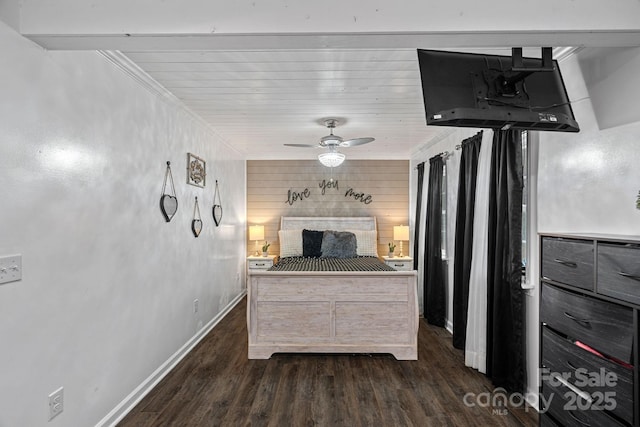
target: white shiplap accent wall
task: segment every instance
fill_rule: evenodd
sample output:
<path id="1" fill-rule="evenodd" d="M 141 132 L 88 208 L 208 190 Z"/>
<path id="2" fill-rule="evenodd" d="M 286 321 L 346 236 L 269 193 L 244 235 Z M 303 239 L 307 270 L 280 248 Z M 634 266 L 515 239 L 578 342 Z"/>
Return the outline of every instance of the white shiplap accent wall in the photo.
<path id="1" fill-rule="evenodd" d="M 393 225 L 408 224 L 409 212 L 409 161 L 401 160 L 386 161 L 372 160 L 347 160 L 340 166 L 332 170 L 323 166 L 316 160 L 292 161 L 288 160 L 272 161 L 247 161 L 247 225 L 261 224 L 265 225 L 265 238 L 273 244 L 268 251 L 273 254 L 279 254 L 277 233 L 281 216 L 376 216 L 378 224 L 378 250 L 380 255 L 386 254 L 388 242 L 392 240 Z M 356 192 L 371 196 L 371 203 L 366 204 L 344 194 L 351 188 Z M 295 201 L 291 206 L 288 202 L 288 192 L 303 192 L 307 188 L 310 196 L 302 200 Z M 324 196 L 319 185 L 323 180 L 328 181 L 332 178 L 338 182 L 338 189 L 326 188 Z M 255 242 L 247 241 L 249 250 L 255 248 Z M 409 242 L 404 242 L 404 252 L 409 253 Z"/>

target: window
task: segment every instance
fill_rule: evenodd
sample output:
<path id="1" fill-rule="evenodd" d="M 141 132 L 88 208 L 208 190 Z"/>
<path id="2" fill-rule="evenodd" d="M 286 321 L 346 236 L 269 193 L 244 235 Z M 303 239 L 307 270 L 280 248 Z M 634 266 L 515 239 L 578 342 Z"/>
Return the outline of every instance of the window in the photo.
<path id="1" fill-rule="evenodd" d="M 528 145 L 529 138 L 529 134 L 526 130 L 521 132 L 522 162 L 523 172 L 522 170 L 523 182 L 522 205 L 522 229 L 521 233 L 522 248 L 521 246 L 522 254 L 522 272 L 521 287 L 524 289 L 528 289 L 532 287 L 527 279 L 527 269 L 529 258 L 529 252 L 530 248 L 529 241 L 529 227 L 530 213 L 527 211 L 530 204 L 530 184 L 529 180 L 530 160 Z"/>
<path id="2" fill-rule="evenodd" d="M 523 272 L 524 274 L 527 264 L 527 259 L 528 255 L 527 250 L 527 202 L 528 182 L 527 141 L 527 131 L 522 131 L 521 138 L 522 151 L 523 177 L 522 213 L 522 262 Z"/>
<path id="3" fill-rule="evenodd" d="M 441 259 L 446 261 L 447 255 L 447 167 L 445 162 L 443 166 L 442 178 L 441 195 L 441 207 L 442 211 L 441 222 Z"/>

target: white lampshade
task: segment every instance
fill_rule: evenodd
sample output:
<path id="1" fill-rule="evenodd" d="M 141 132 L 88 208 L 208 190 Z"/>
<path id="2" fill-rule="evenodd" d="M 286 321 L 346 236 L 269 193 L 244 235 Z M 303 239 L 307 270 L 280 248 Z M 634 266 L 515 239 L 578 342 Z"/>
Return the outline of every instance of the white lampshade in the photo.
<path id="1" fill-rule="evenodd" d="M 394 226 L 393 231 L 394 240 L 396 240 L 400 241 L 400 256 L 404 258 L 403 247 L 403 241 L 409 241 L 409 227 L 407 226 L 402 225 L 400 226 Z"/>
<path id="2" fill-rule="evenodd" d="M 394 226 L 393 229 L 394 240 L 403 241 L 409 241 L 409 226 L 406 226 L 403 225 L 399 226 Z"/>
<path id="3" fill-rule="evenodd" d="M 264 240 L 264 226 L 262 225 L 253 225 L 255 226 L 250 226 L 249 231 L 249 240 L 253 240 L 257 241 L 260 240 Z"/>
<path id="4" fill-rule="evenodd" d="M 318 155 L 318 159 L 324 166 L 329 167 L 336 167 L 343 163 L 345 159 L 345 155 L 336 151 L 332 151 L 324 153 Z"/>

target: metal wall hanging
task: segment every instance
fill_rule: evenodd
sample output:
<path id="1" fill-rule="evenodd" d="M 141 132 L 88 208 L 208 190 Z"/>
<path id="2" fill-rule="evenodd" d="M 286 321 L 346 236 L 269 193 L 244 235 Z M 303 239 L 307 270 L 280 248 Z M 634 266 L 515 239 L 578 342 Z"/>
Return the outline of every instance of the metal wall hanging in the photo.
<path id="1" fill-rule="evenodd" d="M 187 183 L 196 186 L 201 187 L 205 187 L 206 181 L 206 162 L 201 158 L 190 153 L 187 153 Z"/>
<path id="2" fill-rule="evenodd" d="M 198 237 L 202 229 L 203 225 L 201 219 L 197 196 L 195 197 L 194 212 L 194 218 L 192 221 L 191 228 L 193 233 L 196 238 Z"/>
<path id="3" fill-rule="evenodd" d="M 214 195 L 214 204 L 212 210 L 212 214 L 214 221 L 215 225 L 218 226 L 220 225 L 222 216 L 222 210 L 221 201 L 219 193 L 218 181 L 216 180 Z M 218 204 L 216 204 L 216 203 L 216 198 L 218 202 Z"/>
<path id="4" fill-rule="evenodd" d="M 164 180 L 161 198 L 160 199 L 160 206 L 161 210 L 166 222 L 170 222 L 170 221 L 175 214 L 178 207 L 178 203 L 177 199 L 170 166 L 170 161 L 165 162 L 167 165 Z M 172 195 L 166 193 L 166 187 L 168 178 L 170 181 L 172 191 Z"/>

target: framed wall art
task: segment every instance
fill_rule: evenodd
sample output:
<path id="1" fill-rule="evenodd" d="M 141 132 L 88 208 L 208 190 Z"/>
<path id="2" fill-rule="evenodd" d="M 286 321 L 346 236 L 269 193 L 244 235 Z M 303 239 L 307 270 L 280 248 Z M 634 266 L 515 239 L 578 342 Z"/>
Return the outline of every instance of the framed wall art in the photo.
<path id="1" fill-rule="evenodd" d="M 206 184 L 206 164 L 205 160 L 191 153 L 187 153 L 187 182 L 188 184 L 204 188 Z"/>

